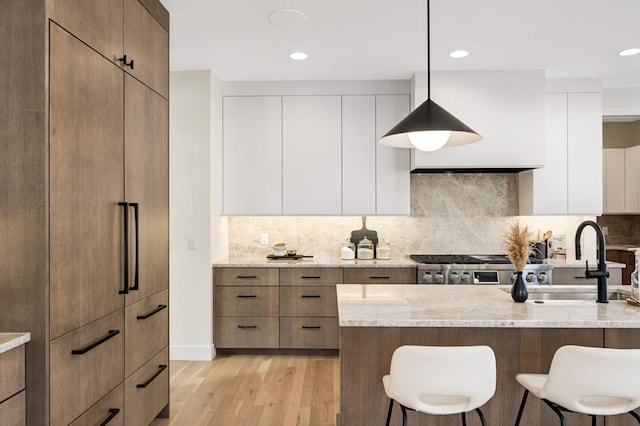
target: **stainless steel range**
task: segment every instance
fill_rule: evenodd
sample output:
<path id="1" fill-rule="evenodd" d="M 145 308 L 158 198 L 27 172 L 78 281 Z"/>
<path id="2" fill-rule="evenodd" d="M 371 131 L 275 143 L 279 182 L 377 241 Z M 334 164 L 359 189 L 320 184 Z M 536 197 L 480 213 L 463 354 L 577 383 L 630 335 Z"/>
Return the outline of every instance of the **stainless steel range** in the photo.
<path id="1" fill-rule="evenodd" d="M 488 284 L 492 285 L 503 284 L 511 285 L 515 279 L 515 269 L 506 255 L 411 255 L 410 257 L 420 263 L 418 267 L 417 284 Z M 552 265 L 543 263 L 538 259 L 532 259 L 533 263 L 527 264 L 523 273 L 523 277 L 528 285 L 547 284 L 552 284 Z"/>

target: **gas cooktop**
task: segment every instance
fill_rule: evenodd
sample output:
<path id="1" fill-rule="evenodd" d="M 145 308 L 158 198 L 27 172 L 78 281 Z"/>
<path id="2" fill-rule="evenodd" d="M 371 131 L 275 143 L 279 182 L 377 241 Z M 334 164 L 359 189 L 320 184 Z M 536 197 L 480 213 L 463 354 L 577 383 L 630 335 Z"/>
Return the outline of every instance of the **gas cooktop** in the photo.
<path id="1" fill-rule="evenodd" d="M 473 264 L 507 264 L 511 263 L 506 255 L 449 255 L 427 254 L 415 254 L 409 256 L 414 260 L 420 263 L 427 264 L 464 264 L 468 265 Z M 530 258 L 530 263 L 542 263 L 542 259 Z"/>

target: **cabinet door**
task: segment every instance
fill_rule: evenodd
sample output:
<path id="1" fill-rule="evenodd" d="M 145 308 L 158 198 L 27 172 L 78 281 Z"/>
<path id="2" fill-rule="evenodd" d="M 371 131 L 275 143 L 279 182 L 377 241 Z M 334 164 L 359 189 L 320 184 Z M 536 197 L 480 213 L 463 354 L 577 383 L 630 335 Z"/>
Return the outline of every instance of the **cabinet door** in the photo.
<path id="1" fill-rule="evenodd" d="M 603 183 L 602 172 L 602 93 L 568 93 L 568 214 L 602 214 L 602 187 Z"/>
<path id="2" fill-rule="evenodd" d="M 133 66 L 127 66 L 123 68 L 164 97 L 168 99 L 169 75 L 169 34 L 163 27 L 145 8 L 138 0 L 124 0 L 124 52 L 127 56 L 128 61 L 134 60 Z"/>
<path id="3" fill-rule="evenodd" d="M 130 290 L 126 297 L 127 305 L 143 299 L 168 287 L 168 252 L 169 248 L 168 227 L 169 202 L 168 187 L 168 101 L 126 74 L 125 84 L 125 197 L 128 202 L 138 203 L 139 215 L 137 226 L 139 241 L 135 240 L 135 228 L 134 211 L 130 208 L 130 248 L 129 253 L 130 263 L 130 288 L 135 288 L 135 273 L 137 268 L 139 278 L 138 290 Z M 139 257 L 137 265 L 135 259 L 136 243 Z"/>
<path id="4" fill-rule="evenodd" d="M 381 137 L 409 113 L 410 101 L 409 95 L 376 95 L 376 203 L 376 214 L 381 215 L 409 215 L 410 211 L 410 149 L 399 149 L 381 145 L 377 141 Z"/>
<path id="5" fill-rule="evenodd" d="M 123 5 L 122 0 L 101 0 L 97 1 L 75 0 L 50 0 L 50 19 L 76 36 L 111 61 L 118 63 L 118 58 L 122 57 L 123 43 Z"/>
<path id="6" fill-rule="evenodd" d="M 604 175 L 603 180 L 604 190 L 603 197 L 605 213 L 623 213 L 625 210 L 625 196 L 627 192 L 625 184 L 625 149 L 603 149 L 603 171 Z"/>
<path id="7" fill-rule="evenodd" d="M 283 101 L 283 211 L 284 215 L 303 215 L 307 214 L 338 215 L 342 212 L 341 169 L 341 96 L 284 96 Z"/>
<path id="8" fill-rule="evenodd" d="M 640 173 L 639 169 L 640 165 L 640 146 L 633 147 L 627 148 L 624 151 L 624 211 L 627 213 L 636 213 L 640 212 L 640 199 L 639 195 L 640 185 Z"/>
<path id="9" fill-rule="evenodd" d="M 223 212 L 227 215 L 282 215 L 282 101 L 280 96 L 265 96 L 263 97 L 224 97 L 223 102 Z"/>
<path id="10" fill-rule="evenodd" d="M 375 96 L 342 96 L 342 215 L 372 215 L 376 213 L 376 155 Z"/>
<path id="11" fill-rule="evenodd" d="M 123 130 L 123 74 L 121 70 L 53 23 L 50 33 L 50 270 L 51 335 L 52 339 L 123 307 L 123 298 L 119 294 L 123 281 L 123 215 L 118 203 L 124 199 Z"/>

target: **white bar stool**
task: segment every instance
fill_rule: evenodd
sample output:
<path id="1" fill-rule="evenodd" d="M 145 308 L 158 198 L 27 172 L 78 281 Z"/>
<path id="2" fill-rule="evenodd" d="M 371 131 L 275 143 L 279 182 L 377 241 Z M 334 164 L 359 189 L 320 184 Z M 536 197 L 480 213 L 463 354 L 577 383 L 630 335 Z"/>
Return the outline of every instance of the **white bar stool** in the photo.
<path id="1" fill-rule="evenodd" d="M 607 416 L 627 413 L 631 415 L 640 423 L 640 416 L 633 411 L 640 406 L 640 349 L 620 349 L 589 347 L 568 345 L 559 348 L 555 353 L 550 366 L 548 374 L 517 374 L 516 379 L 525 389 L 515 425 L 519 425 L 529 392 L 541 399 L 559 416 L 561 425 L 566 425 L 562 411 L 586 414 L 592 416 L 592 425 L 596 425 L 596 416 Z"/>
<path id="2" fill-rule="evenodd" d="M 407 409 L 434 415 L 462 414 L 462 425 L 466 425 L 466 412 L 475 410 L 479 416 L 483 426 L 486 426 L 486 421 L 480 407 L 493 397 L 496 387 L 496 363 L 494 351 L 489 346 L 414 346 L 408 345 L 397 347 L 392 356 L 389 375 L 385 375 L 382 379 L 385 391 L 390 400 L 386 424 L 388 426 L 390 422 L 394 401 L 399 402 L 403 416 L 403 426 L 407 426 Z"/>

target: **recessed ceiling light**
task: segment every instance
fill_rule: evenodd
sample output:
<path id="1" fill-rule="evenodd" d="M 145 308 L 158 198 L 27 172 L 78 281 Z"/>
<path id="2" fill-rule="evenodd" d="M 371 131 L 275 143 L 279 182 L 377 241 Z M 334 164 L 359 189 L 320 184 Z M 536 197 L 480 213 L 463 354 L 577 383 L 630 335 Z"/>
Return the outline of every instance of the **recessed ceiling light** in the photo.
<path id="1" fill-rule="evenodd" d="M 289 55 L 290 59 L 298 61 L 300 61 L 304 60 L 308 58 L 308 55 L 304 52 L 294 52 Z"/>
<path id="2" fill-rule="evenodd" d="M 635 55 L 639 53 L 640 53 L 640 48 L 629 48 L 631 49 L 626 49 L 619 52 L 619 55 L 622 56 L 628 56 Z"/>
<path id="3" fill-rule="evenodd" d="M 450 51 L 449 56 L 452 58 L 461 58 L 465 57 L 469 55 L 469 52 L 465 50 L 456 50 L 451 52 Z"/>
<path id="4" fill-rule="evenodd" d="M 307 16 L 299 10 L 291 9 L 281 9 L 271 13 L 269 16 L 271 23 L 277 26 L 284 27 L 286 28 L 299 26 L 303 24 L 307 21 Z"/>

